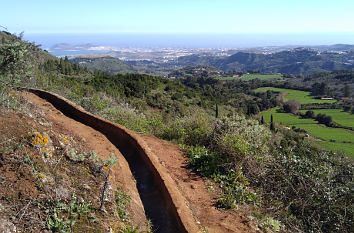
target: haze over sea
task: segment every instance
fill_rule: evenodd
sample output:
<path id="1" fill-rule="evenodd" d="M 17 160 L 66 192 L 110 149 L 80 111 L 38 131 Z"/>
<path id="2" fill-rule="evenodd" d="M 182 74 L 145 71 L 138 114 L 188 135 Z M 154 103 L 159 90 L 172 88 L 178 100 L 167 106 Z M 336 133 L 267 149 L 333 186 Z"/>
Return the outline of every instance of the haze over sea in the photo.
<path id="1" fill-rule="evenodd" d="M 75 45 L 85 44 L 89 43 L 98 46 L 115 46 L 121 48 L 243 48 L 269 46 L 302 45 L 316 45 L 345 44 L 354 44 L 354 32 L 346 33 L 329 33 L 303 34 L 299 33 L 287 34 L 259 34 L 255 33 L 251 34 L 141 34 L 137 33 L 105 34 L 101 34 L 57 33 L 40 34 L 38 33 L 25 33 L 23 38 L 29 41 L 41 44 L 43 49 L 50 49 L 54 44 L 65 43 Z"/>

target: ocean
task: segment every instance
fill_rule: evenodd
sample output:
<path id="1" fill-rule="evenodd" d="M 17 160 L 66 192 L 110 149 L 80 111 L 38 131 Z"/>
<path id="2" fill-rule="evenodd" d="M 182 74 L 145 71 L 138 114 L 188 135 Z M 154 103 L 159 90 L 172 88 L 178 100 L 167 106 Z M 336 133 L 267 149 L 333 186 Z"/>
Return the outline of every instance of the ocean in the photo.
<path id="1" fill-rule="evenodd" d="M 36 33 L 24 33 L 24 39 L 28 41 L 40 44 L 42 49 L 50 50 L 54 45 L 64 43 L 74 45 L 91 44 L 97 46 L 114 46 L 120 48 L 245 48 L 271 46 L 282 46 L 299 45 L 297 46 L 314 45 L 347 44 L 354 44 L 354 33 L 340 33 L 332 34 L 328 33 L 306 34 L 97 34 L 67 34 L 63 33 L 59 34 L 51 33 L 52 34 Z M 72 51 L 73 55 L 75 52 L 82 53 L 78 51 Z"/>

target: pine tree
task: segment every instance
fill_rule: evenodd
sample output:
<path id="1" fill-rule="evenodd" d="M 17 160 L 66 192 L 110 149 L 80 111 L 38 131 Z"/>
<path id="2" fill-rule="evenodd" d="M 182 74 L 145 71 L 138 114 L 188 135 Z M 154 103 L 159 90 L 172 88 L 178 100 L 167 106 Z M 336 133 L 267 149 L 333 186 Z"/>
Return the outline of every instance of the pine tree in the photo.
<path id="1" fill-rule="evenodd" d="M 60 71 L 62 74 L 65 74 L 65 65 L 63 59 L 60 59 L 59 65 Z"/>

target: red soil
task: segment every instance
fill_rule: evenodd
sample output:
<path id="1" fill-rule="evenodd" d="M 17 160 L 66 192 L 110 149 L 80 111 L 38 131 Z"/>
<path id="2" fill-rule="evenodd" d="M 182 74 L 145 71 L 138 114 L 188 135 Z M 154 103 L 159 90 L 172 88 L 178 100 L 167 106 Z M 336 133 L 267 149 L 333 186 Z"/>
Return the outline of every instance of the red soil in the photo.
<path id="1" fill-rule="evenodd" d="M 220 210 L 214 207 L 216 193 L 207 191 L 207 181 L 192 173 L 186 167 L 186 159 L 183 155 L 178 146 L 166 141 L 157 138 L 153 136 L 138 135 L 158 158 L 160 164 L 166 168 L 178 188 L 180 194 L 184 196 L 187 205 L 191 210 L 196 221 L 200 226 L 201 230 L 204 226 L 210 232 L 256 232 L 255 228 L 248 218 L 240 215 L 233 211 Z M 116 147 L 101 133 L 64 115 L 49 103 L 35 95 L 30 93 L 23 93 L 22 96 L 26 98 L 36 105 L 42 112 L 43 117 L 48 121 L 53 123 L 53 129 L 64 134 L 73 135 L 82 139 L 88 150 L 93 150 L 107 159 L 111 153 L 115 154 L 119 161 L 112 169 L 114 183 L 122 183 L 125 190 L 131 197 L 131 210 L 133 213 L 133 222 L 138 225 L 145 222 L 145 215 L 133 177 L 127 162 Z"/>

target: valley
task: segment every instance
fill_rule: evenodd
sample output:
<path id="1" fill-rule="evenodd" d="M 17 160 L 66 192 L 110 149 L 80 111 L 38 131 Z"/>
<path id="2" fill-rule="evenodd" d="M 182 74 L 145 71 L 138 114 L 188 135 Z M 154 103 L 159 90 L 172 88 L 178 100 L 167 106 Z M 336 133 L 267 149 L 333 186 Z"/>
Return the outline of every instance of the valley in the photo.
<path id="1" fill-rule="evenodd" d="M 346 112 L 342 109 L 316 109 L 306 108 L 306 110 L 301 110 L 301 106 L 299 113 L 302 115 L 284 112 L 281 108 L 275 108 L 262 112 L 261 114 L 264 118 L 266 122 L 270 123 L 272 117 L 274 122 L 282 127 L 292 127 L 305 130 L 303 133 L 307 133 L 315 138 L 319 139 L 319 145 L 323 146 L 324 148 L 338 152 L 343 152 L 351 156 L 354 156 L 354 133 L 353 129 L 354 121 L 354 117 L 352 113 Z M 255 92 L 264 92 L 269 90 L 278 93 L 287 100 L 295 100 L 302 105 L 311 104 L 335 103 L 337 100 L 331 100 L 315 99 L 312 95 L 311 97 L 309 92 L 287 89 L 265 87 L 256 89 Z M 328 127 L 325 125 L 318 122 L 311 118 L 304 117 L 307 111 L 313 111 L 315 115 L 324 114 L 331 117 L 334 122 L 342 126 L 349 127 L 348 129 Z"/>
<path id="2" fill-rule="evenodd" d="M 353 99 L 354 72 L 350 70 L 310 72 L 315 66 L 305 66 L 292 72 L 264 72 L 275 67 L 266 61 L 274 61 L 283 56 L 280 66 L 301 60 L 316 59 L 326 53 L 303 48 L 266 53 L 237 52 L 227 56 L 191 55 L 179 57 L 179 65 L 172 69 L 168 61 L 163 68 L 157 66 L 154 72 L 159 71 L 162 75 L 147 74 L 140 64 L 156 65 L 150 61 L 134 61 L 133 65 L 115 58 L 103 57 L 76 58 L 76 62 L 66 57 L 58 58 L 10 33 L 1 32 L 0 110 L 16 116 L 20 124 L 12 123 L 3 115 L 2 132 L 6 132 L 1 141 L 5 146 L 0 147 L 1 165 L 22 167 L 21 160 L 27 161 L 24 167 L 34 193 L 23 198 L 22 191 L 1 189 L 1 205 L 18 206 L 20 210 L 33 203 L 40 219 L 24 212 L 20 222 L 13 220 L 16 208 L 7 213 L 0 212 L 0 218 L 18 228 L 22 222 L 34 221 L 32 228 L 58 232 L 70 231 L 75 232 L 86 224 L 90 226 L 100 221 L 95 227 L 84 229 L 88 232 L 115 230 L 119 232 L 241 232 L 322 232 L 350 232 L 353 213 L 351 191 L 353 167 Z M 18 94 L 18 90 L 28 90 L 46 99 L 31 103 Z M 117 156 L 107 155 L 85 150 L 97 144 L 112 149 Z M 60 144 L 58 133 L 74 138 L 75 150 Z M 75 133 L 78 121 L 89 127 L 88 139 Z M 60 124 L 45 117 L 51 116 L 61 118 L 62 114 L 76 121 Z M 63 195 L 54 194 L 52 187 L 64 183 L 67 187 Z M 89 188 L 80 181 L 81 174 L 70 171 L 84 171 L 90 179 Z M 258 62 L 266 68 L 261 70 L 247 69 Z M 21 115 L 34 118 L 28 126 L 21 119 Z M 17 135 L 12 129 L 20 126 L 23 134 Z M 116 180 L 110 177 L 110 173 L 124 177 Z M 32 136 L 24 136 L 25 129 L 30 129 Z M 2 171 L 6 177 L 13 173 L 7 169 Z M 53 138 L 54 148 L 50 147 L 49 138 Z M 48 155 L 48 150 L 53 151 L 53 158 Z M 6 179 L 5 186 L 12 183 Z M 339 52 L 331 52 L 332 57 Z M 234 71 L 227 68 L 238 67 Z M 56 173 L 56 167 L 62 172 Z"/>
<path id="3" fill-rule="evenodd" d="M 257 71 L 261 73 L 272 74 L 281 73 L 285 74 L 304 75 L 327 71 L 340 70 L 354 70 L 354 50 L 352 45 L 313 46 L 293 47 L 289 46 L 275 47 L 235 48 L 143 48 L 122 48 L 111 46 L 98 46 L 89 44 L 81 45 L 57 44 L 52 47 L 49 51 L 53 54 L 62 57 L 67 56 L 75 62 L 80 62 L 80 59 L 90 59 L 90 64 L 82 64 L 93 70 L 105 59 L 109 59 L 112 61 L 104 66 L 101 65 L 101 69 L 111 73 L 135 72 L 167 76 L 168 74 L 187 66 L 205 66 L 214 67 L 221 70 L 222 72 L 234 74 L 240 72 Z M 130 69 L 125 68 L 130 65 Z"/>

